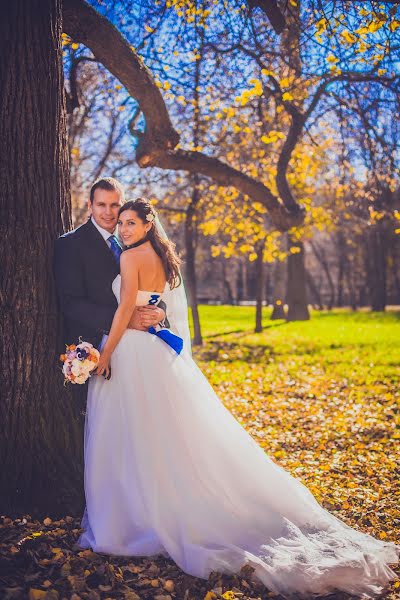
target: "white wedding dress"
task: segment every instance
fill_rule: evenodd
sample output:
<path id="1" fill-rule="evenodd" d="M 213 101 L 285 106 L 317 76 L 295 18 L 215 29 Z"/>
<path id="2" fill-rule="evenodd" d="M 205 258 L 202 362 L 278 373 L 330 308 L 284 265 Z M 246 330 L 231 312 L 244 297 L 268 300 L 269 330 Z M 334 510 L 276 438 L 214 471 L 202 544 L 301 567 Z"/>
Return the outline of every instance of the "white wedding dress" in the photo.
<path id="1" fill-rule="evenodd" d="M 298 594 L 307 597 L 339 590 L 366 597 L 377 595 L 387 583 L 396 576 L 389 564 L 397 562 L 400 547 L 374 538 L 350 527 L 324 509 L 302 483 L 272 461 L 223 405 L 186 349 L 179 356 L 162 340 L 147 332 L 127 329 L 111 357 L 112 376 L 109 381 L 97 376 L 90 379 L 85 430 L 85 483 L 86 507 L 82 522 L 84 531 L 79 540 L 80 547 L 111 555 L 135 556 L 168 555 L 187 573 L 206 579 L 212 570 L 236 574 L 245 563 L 255 568 L 254 574 L 269 590 L 287 595 Z M 120 276 L 113 282 L 113 290 L 119 301 Z"/>

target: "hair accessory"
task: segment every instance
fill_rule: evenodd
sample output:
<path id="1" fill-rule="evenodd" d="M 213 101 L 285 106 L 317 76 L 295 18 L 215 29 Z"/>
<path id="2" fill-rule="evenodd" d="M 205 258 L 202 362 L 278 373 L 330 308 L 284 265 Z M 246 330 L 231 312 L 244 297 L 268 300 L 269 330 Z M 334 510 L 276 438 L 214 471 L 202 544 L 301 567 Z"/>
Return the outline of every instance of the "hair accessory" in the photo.
<path id="1" fill-rule="evenodd" d="M 150 222 L 153 222 L 155 218 L 153 214 L 152 213 L 148 213 L 146 216 L 146 220 Z"/>

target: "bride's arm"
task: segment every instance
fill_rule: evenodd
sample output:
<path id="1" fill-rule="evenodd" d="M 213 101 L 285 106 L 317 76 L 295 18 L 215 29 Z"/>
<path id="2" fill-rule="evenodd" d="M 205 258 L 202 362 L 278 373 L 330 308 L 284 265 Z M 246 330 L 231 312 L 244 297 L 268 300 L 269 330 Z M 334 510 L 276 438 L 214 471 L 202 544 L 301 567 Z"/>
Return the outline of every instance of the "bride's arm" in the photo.
<path id="1" fill-rule="evenodd" d="M 96 373 L 101 375 L 105 370 L 107 378 L 109 373 L 109 365 L 111 356 L 114 350 L 128 326 L 130 320 L 136 305 L 136 301 L 138 290 L 138 262 L 132 251 L 127 251 L 122 254 L 120 259 L 121 279 L 121 292 L 120 303 L 115 313 L 108 338 L 101 353 Z"/>

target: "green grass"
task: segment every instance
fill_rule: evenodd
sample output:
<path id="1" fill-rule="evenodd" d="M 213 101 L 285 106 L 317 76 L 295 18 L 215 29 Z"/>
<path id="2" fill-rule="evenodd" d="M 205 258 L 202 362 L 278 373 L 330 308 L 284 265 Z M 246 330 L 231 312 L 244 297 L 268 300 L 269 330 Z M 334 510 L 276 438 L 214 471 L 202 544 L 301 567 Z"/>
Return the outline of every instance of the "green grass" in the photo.
<path id="1" fill-rule="evenodd" d="M 265 309 L 263 316 L 264 331 L 260 334 L 253 334 L 255 313 L 254 307 L 209 306 L 201 305 L 200 313 L 203 335 L 207 345 L 217 342 L 226 348 L 222 354 L 247 360 L 251 357 L 270 365 L 279 361 L 285 361 L 288 367 L 292 364 L 296 370 L 303 365 L 312 365 L 343 377 L 362 379 L 368 384 L 382 379 L 396 381 L 399 376 L 400 322 L 400 312 L 375 313 L 371 312 L 353 312 L 342 310 L 327 312 L 313 311 L 309 321 L 288 323 L 282 320 L 270 321 L 271 309 Z"/>

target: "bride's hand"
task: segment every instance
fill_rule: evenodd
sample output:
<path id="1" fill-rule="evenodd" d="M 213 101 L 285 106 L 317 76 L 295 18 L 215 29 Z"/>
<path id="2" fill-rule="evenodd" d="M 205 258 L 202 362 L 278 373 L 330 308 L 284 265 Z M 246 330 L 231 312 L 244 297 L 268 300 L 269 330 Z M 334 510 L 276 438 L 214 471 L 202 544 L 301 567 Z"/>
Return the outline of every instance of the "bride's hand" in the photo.
<path id="1" fill-rule="evenodd" d="M 110 374 L 110 362 L 111 356 L 107 353 L 103 351 L 100 355 L 99 361 L 95 372 L 96 375 L 105 375 L 106 379 L 108 379 Z"/>

